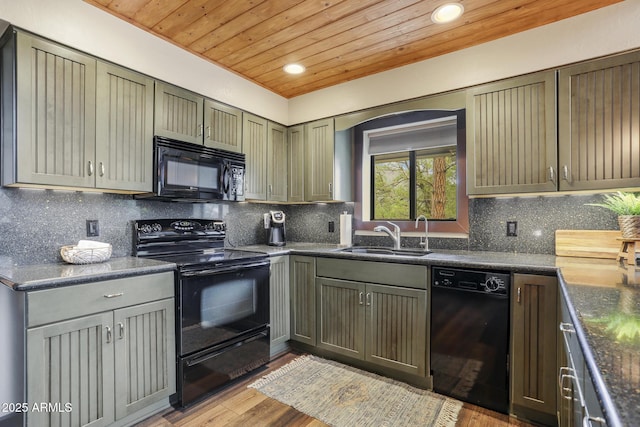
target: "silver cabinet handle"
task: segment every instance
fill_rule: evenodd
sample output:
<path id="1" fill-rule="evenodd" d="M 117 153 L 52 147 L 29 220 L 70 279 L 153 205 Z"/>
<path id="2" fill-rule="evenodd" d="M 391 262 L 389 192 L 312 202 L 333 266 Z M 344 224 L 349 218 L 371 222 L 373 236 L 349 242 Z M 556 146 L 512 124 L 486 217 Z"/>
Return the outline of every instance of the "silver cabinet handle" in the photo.
<path id="1" fill-rule="evenodd" d="M 103 177 L 105 174 L 105 167 L 103 162 L 100 162 L 99 165 L 99 173 L 100 177 Z"/>
<path id="2" fill-rule="evenodd" d="M 555 173 L 553 166 L 550 166 L 549 169 L 549 177 L 551 181 L 555 184 L 556 184 L 556 180 Z"/>
<path id="3" fill-rule="evenodd" d="M 518 287 L 517 290 L 517 303 L 521 303 L 521 287 Z"/>
<path id="4" fill-rule="evenodd" d="M 329 184 L 329 197 L 331 198 L 333 197 L 333 193 L 332 195 L 333 192 L 332 187 L 333 186 L 331 182 Z"/>
<path id="5" fill-rule="evenodd" d="M 570 176 L 569 172 L 568 167 L 567 165 L 563 165 L 563 180 L 568 181 L 566 182 L 571 182 Z"/>
<path id="6" fill-rule="evenodd" d="M 270 196 L 273 193 L 272 184 L 269 184 L 268 187 L 268 191 Z"/>
<path id="7" fill-rule="evenodd" d="M 108 326 L 106 326 L 106 335 L 107 333 L 106 339 L 107 337 L 106 342 L 109 343 L 110 343 L 112 339 L 112 331 L 110 327 Z"/>
<path id="8" fill-rule="evenodd" d="M 576 378 L 573 374 L 573 369 L 568 367 L 561 367 L 559 374 L 559 385 L 561 398 L 568 400 L 573 400 L 573 395 L 572 388 L 565 386 L 565 382 L 567 379 L 572 380 Z"/>
<path id="9" fill-rule="evenodd" d="M 123 296 L 123 292 L 118 292 L 120 293 L 110 294 L 105 294 L 104 297 L 107 298 L 114 298 L 118 297 Z"/>
<path id="10" fill-rule="evenodd" d="M 211 126 L 207 126 L 207 139 L 211 139 Z"/>
<path id="11" fill-rule="evenodd" d="M 591 427 L 593 426 L 592 421 L 598 423 L 599 425 L 606 426 L 606 420 L 600 417 L 596 417 L 590 416 L 588 414 L 584 416 L 583 421 L 583 427 Z"/>
<path id="12" fill-rule="evenodd" d="M 565 332 L 571 333 L 575 333 L 576 332 L 574 327 L 573 324 L 565 322 L 561 322 L 559 326 L 560 331 Z"/>
<path id="13" fill-rule="evenodd" d="M 367 293 L 366 296 L 366 306 L 371 306 L 371 293 Z"/>
<path id="14" fill-rule="evenodd" d="M 363 292 L 359 292 L 359 305 L 363 305 L 364 303 L 363 299 L 364 295 L 364 293 Z"/>
<path id="15" fill-rule="evenodd" d="M 94 162 L 90 161 L 88 163 L 88 175 L 91 176 L 92 176 L 94 172 L 94 168 L 93 163 Z"/>
<path id="16" fill-rule="evenodd" d="M 119 335 L 119 339 L 123 339 L 124 337 L 124 324 L 121 322 L 118 323 Z"/>

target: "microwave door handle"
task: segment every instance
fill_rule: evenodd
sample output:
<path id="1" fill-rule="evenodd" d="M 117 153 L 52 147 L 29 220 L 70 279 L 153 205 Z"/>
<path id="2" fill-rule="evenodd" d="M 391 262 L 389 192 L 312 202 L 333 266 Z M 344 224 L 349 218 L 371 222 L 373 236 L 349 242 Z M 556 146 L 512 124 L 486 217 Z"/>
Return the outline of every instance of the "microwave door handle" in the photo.
<path id="1" fill-rule="evenodd" d="M 224 194 L 228 194 L 229 190 L 229 186 L 231 179 L 230 175 L 231 173 L 229 165 L 225 163 L 223 166 L 223 172 L 221 177 L 222 181 L 221 184 L 221 188 Z"/>

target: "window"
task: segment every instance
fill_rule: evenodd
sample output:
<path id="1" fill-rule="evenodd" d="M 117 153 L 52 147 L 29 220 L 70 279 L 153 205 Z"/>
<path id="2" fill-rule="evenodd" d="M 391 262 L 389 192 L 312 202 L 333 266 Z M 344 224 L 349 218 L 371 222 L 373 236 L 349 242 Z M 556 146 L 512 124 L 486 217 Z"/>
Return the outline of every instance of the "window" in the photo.
<path id="1" fill-rule="evenodd" d="M 413 221 L 422 214 L 429 219 L 431 231 L 468 232 L 468 204 L 465 181 L 465 119 L 464 110 L 452 111 L 437 111 L 430 110 L 401 113 L 370 120 L 356 127 L 356 143 L 361 154 L 361 182 L 356 199 L 361 203 L 356 212 L 363 228 L 372 228 L 379 221 L 405 222 L 405 230 L 414 229 Z"/>

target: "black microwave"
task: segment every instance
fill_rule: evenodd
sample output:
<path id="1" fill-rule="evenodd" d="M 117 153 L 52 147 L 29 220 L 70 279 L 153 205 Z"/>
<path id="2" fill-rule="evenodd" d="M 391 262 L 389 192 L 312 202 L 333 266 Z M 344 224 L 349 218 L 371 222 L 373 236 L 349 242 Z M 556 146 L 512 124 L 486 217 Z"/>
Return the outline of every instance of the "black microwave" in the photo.
<path id="1" fill-rule="evenodd" d="M 217 149 L 158 136 L 154 140 L 154 164 L 156 175 L 154 182 L 153 197 L 167 200 L 178 201 L 204 202 L 220 200 L 229 201 L 244 201 L 245 154 Z"/>

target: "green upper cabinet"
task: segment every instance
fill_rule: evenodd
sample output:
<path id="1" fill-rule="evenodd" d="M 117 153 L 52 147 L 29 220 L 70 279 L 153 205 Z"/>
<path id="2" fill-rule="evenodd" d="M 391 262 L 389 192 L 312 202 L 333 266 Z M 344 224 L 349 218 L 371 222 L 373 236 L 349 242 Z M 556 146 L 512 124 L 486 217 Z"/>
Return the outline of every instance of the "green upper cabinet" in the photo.
<path id="1" fill-rule="evenodd" d="M 267 156 L 267 200 L 287 202 L 287 191 L 288 175 L 287 171 L 288 161 L 288 137 L 286 127 L 268 121 Z"/>
<path id="2" fill-rule="evenodd" d="M 559 70 L 559 124 L 560 190 L 609 189 L 640 186 L 640 136 L 638 132 L 640 123 L 640 52 L 631 53 L 579 64 Z"/>
<path id="3" fill-rule="evenodd" d="M 305 202 L 304 188 L 305 180 L 304 154 L 305 134 L 305 125 L 292 126 L 288 130 L 289 143 L 288 160 L 288 202 Z"/>
<path id="4" fill-rule="evenodd" d="M 467 91 L 467 187 L 469 195 L 530 192 L 555 191 L 557 186 L 556 123 L 556 98 L 555 71 L 548 71 L 502 81 L 472 88 Z"/>
<path id="5" fill-rule="evenodd" d="M 178 87 L 161 82 L 156 82 L 155 99 L 155 135 L 214 148 L 237 152 L 242 152 L 242 136 L 243 126 L 242 111 L 238 109 L 203 97 L 203 96 Z"/>
<path id="6" fill-rule="evenodd" d="M 155 91 L 155 112 L 154 131 L 155 135 L 162 136 L 186 142 L 198 144 L 203 144 L 203 113 L 204 99 L 202 96 L 184 89 L 161 82 L 156 82 Z"/>
<path id="7" fill-rule="evenodd" d="M 153 101 L 153 80 L 140 74 L 99 60 L 46 40 L 18 31 L 3 48 L 2 87 L 6 94 L 15 93 L 15 97 L 3 97 L 3 121 L 8 124 L 3 128 L 3 184 L 72 188 L 96 188 L 107 191 L 126 192 L 146 192 L 152 189 Z M 15 63 L 15 74 L 11 71 Z"/>
<path id="8" fill-rule="evenodd" d="M 16 50 L 3 57 L 3 68 L 16 59 L 15 88 L 8 88 L 10 71 L 3 70 L 3 89 L 9 93 L 16 91 L 14 147 L 16 163 L 14 176 L 8 178 L 5 171 L 5 184 L 38 184 L 77 187 L 93 187 L 95 183 L 95 171 L 96 60 L 86 55 L 19 31 L 14 39 L 8 43 L 15 43 Z"/>
<path id="9" fill-rule="evenodd" d="M 268 135 L 267 120 L 248 113 L 243 113 L 243 137 L 242 150 L 246 157 L 245 184 L 245 197 L 249 199 L 266 200 L 267 196 L 267 139 Z"/>
<path id="10" fill-rule="evenodd" d="M 305 154 L 306 158 L 305 171 L 305 197 L 306 201 L 329 201 L 334 199 L 334 194 L 333 190 L 334 184 L 334 122 L 332 118 L 306 124 L 306 133 Z"/>
<path id="11" fill-rule="evenodd" d="M 98 61 L 97 66 L 97 95 L 96 124 L 96 187 L 101 188 L 147 192 L 152 191 L 153 126 L 154 81 L 148 77 L 117 66 Z"/>
<path id="12" fill-rule="evenodd" d="M 209 147 L 237 152 L 242 152 L 242 127 L 243 125 L 242 110 L 222 104 L 209 99 L 205 99 L 204 104 L 204 145 Z"/>
<path id="13" fill-rule="evenodd" d="M 288 175 L 287 171 L 288 155 L 288 136 L 286 127 L 274 123 L 248 113 L 243 113 L 242 150 L 246 157 L 245 186 L 245 194 L 247 199 L 277 201 L 287 202 L 287 185 Z"/>

